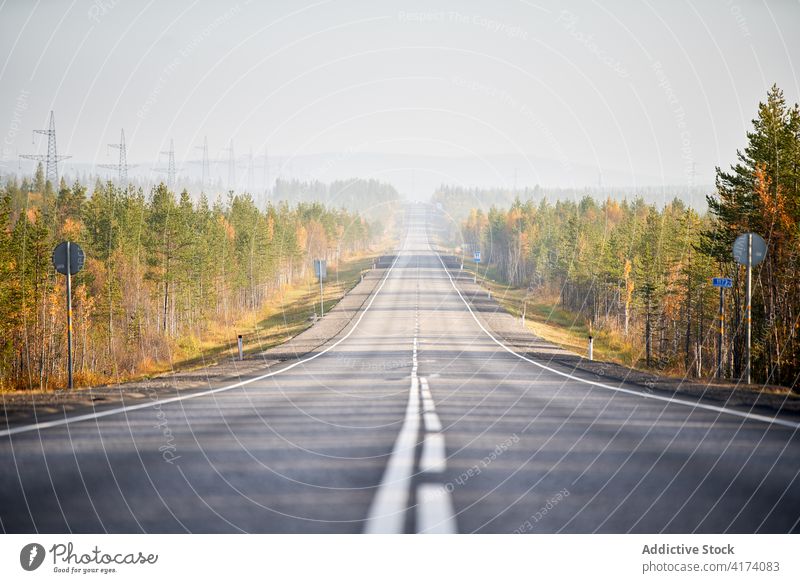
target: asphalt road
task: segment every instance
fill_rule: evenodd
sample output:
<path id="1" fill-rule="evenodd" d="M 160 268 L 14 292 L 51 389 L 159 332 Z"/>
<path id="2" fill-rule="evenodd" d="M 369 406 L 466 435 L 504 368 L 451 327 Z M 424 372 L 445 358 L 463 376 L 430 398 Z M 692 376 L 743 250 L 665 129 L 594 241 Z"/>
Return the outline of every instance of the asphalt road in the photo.
<path id="1" fill-rule="evenodd" d="M 493 340 L 472 315 L 427 239 L 425 206 L 409 207 L 406 238 L 384 280 L 362 312 L 359 323 L 334 346 L 285 370 L 235 388 L 211 383 L 214 393 L 117 412 L 44 427 L 21 426 L 0 435 L 0 528 L 6 532 L 548 532 L 791 532 L 800 530 L 800 439 L 793 421 L 783 425 L 591 385 L 563 370 L 549 371 L 518 357 Z"/>

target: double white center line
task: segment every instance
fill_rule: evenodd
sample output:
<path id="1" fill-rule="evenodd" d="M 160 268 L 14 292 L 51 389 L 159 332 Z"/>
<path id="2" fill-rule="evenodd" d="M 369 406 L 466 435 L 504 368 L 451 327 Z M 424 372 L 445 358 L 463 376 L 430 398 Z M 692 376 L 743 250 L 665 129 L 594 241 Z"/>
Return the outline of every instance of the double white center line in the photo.
<path id="1" fill-rule="evenodd" d="M 412 365 L 410 389 L 404 422 L 396 441 L 382 480 L 370 509 L 365 528 L 365 533 L 405 533 L 406 514 L 415 474 L 421 482 L 416 491 L 415 532 L 420 533 L 452 534 L 457 532 L 450 492 L 441 483 L 433 482 L 446 468 L 446 454 L 444 436 L 427 379 L 418 377 L 419 311 L 417 303 L 412 350 Z M 420 426 L 420 415 L 424 422 L 422 446 L 418 472 L 414 472 L 416 448 Z M 420 401 L 423 407 L 420 413 Z"/>
<path id="2" fill-rule="evenodd" d="M 449 534 L 457 532 L 450 492 L 440 483 L 426 482 L 419 485 L 417 489 L 416 528 L 417 533 L 426 533 Z M 445 442 L 441 423 L 437 414 L 427 379 L 423 378 L 419 382 L 421 391 L 423 416 L 425 432 L 420 462 L 420 470 L 424 475 L 441 474 L 446 468 Z"/>

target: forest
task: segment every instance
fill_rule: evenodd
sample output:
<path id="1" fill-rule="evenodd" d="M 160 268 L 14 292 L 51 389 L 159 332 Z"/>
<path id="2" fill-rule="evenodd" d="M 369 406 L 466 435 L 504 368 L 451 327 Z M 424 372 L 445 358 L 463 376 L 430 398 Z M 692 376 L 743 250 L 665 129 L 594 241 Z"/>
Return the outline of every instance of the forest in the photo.
<path id="1" fill-rule="evenodd" d="M 99 181 L 90 193 L 79 181 L 70 186 L 62 179 L 57 191 L 44 177 L 41 165 L 32 179 L 9 178 L 0 190 L 0 389 L 45 389 L 63 387 L 66 367 L 65 276 L 57 275 L 50 259 L 55 244 L 66 239 L 81 245 L 86 255 L 85 268 L 72 278 L 74 323 L 75 372 L 78 384 L 128 376 L 155 362 L 170 362 L 171 351 L 181 339 L 200 337 L 214 323 L 231 324 L 243 314 L 256 312 L 283 287 L 312 278 L 315 257 L 335 261 L 363 251 L 382 233 L 381 226 L 340 207 L 326 206 L 319 202 L 280 203 L 257 206 L 249 194 L 229 194 L 212 202 L 204 194 L 194 201 L 185 190 L 178 195 L 160 183 L 147 193 L 132 186 L 125 188 Z"/>
<path id="2" fill-rule="evenodd" d="M 387 210 L 399 200 L 399 195 L 396 189 L 390 184 L 373 179 L 358 179 L 336 180 L 329 184 L 315 180 L 309 181 L 302 181 L 295 179 L 288 180 L 279 178 L 275 182 L 272 195 L 275 200 L 295 203 L 312 201 L 321 201 L 333 207 L 356 211 L 369 220 L 374 221 L 386 216 Z"/>
<path id="3" fill-rule="evenodd" d="M 799 392 L 800 356 L 800 270 L 800 107 L 787 105 L 782 92 L 774 86 L 760 105 L 743 150 L 737 153 L 737 162 L 728 169 L 717 168 L 715 191 L 707 195 L 708 209 L 699 212 L 677 199 L 662 205 L 648 204 L 641 197 L 630 201 L 608 198 L 600 201 L 587 197 L 576 201 L 516 200 L 504 208 L 472 209 L 460 227 L 460 236 L 468 249 L 479 248 L 502 282 L 531 289 L 530 293 L 549 298 L 586 319 L 595 330 L 613 330 L 641 349 L 641 366 L 677 371 L 688 376 L 716 375 L 719 289 L 711 286 L 711 277 L 732 277 L 733 288 L 725 292 L 726 334 L 722 348 L 723 376 L 739 380 L 743 371 L 745 324 L 745 268 L 733 262 L 732 245 L 737 235 L 747 232 L 759 233 L 768 243 L 767 258 L 753 270 L 752 349 L 753 383 L 787 386 Z M 452 188 L 439 202 L 446 206 L 448 198 L 459 200 L 475 197 L 469 190 L 455 195 Z"/>

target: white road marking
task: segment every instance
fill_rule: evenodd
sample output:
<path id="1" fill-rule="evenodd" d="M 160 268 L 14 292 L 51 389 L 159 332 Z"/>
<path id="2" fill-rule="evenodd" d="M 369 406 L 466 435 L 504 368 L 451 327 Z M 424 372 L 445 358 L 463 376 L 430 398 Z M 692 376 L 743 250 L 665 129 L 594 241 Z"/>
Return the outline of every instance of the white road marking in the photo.
<path id="1" fill-rule="evenodd" d="M 445 445 L 444 436 L 440 433 L 427 433 L 424 439 L 420 463 L 420 470 L 425 473 L 440 473 L 444 471 L 446 467 Z"/>
<path id="2" fill-rule="evenodd" d="M 431 432 L 439 432 L 442 430 L 442 426 L 438 416 L 435 411 L 429 411 L 424 413 L 424 422 L 426 431 Z"/>
<path id="3" fill-rule="evenodd" d="M 421 386 L 421 394 L 423 399 L 427 399 L 432 400 L 432 398 L 427 378 L 422 378 L 420 388 Z"/>
<path id="4" fill-rule="evenodd" d="M 405 513 L 408 506 L 413 473 L 417 439 L 420 424 L 419 405 L 419 388 L 420 382 L 417 376 L 417 334 L 415 333 L 412 344 L 412 361 L 411 382 L 403 426 L 398 435 L 378 489 L 369 510 L 364 530 L 366 534 L 404 533 Z"/>
<path id="5" fill-rule="evenodd" d="M 330 351 L 349 338 L 356 329 L 378 296 L 401 255 L 398 253 L 377 289 L 373 292 L 372 297 L 353 326 L 344 336 L 327 348 L 309 357 L 300 360 L 280 369 L 249 379 L 221 387 L 195 393 L 132 405 L 125 406 L 44 422 L 40 422 L 7 429 L 0 431 L 0 437 L 52 428 L 82 421 L 91 420 L 118 414 L 152 407 L 210 395 L 227 391 L 247 385 L 282 373 L 309 362 Z"/>
<path id="6" fill-rule="evenodd" d="M 423 398 L 423 411 L 426 412 L 431 412 L 435 411 L 435 406 L 433 400 L 430 398 Z"/>
<path id="7" fill-rule="evenodd" d="M 690 401 L 673 397 L 667 397 L 609 385 L 602 383 L 581 378 L 558 370 L 543 364 L 516 352 L 494 336 L 484 327 L 456 285 L 440 255 L 436 254 L 453 288 L 460 298 L 475 321 L 484 333 L 499 346 L 511 354 L 542 369 L 560 376 L 588 385 L 635 396 L 689 407 L 693 409 L 701 409 L 780 426 L 796 430 L 800 429 L 800 423 L 777 418 L 777 414 L 773 417 L 748 412 L 729 409 L 725 407 Z"/>
<path id="8" fill-rule="evenodd" d="M 425 434 L 420 459 L 420 471 L 426 474 L 443 472 L 446 466 L 446 452 L 441 423 L 435 411 L 435 406 L 427 379 L 418 377 L 419 318 L 417 304 L 416 309 L 412 353 L 411 387 L 404 421 L 366 520 L 364 532 L 370 534 L 404 532 L 405 518 L 412 485 L 416 444 L 420 423 L 420 398 L 422 399 Z M 419 532 L 451 533 L 457 532 L 450 495 L 441 484 L 420 484 L 417 490 L 416 526 Z"/>
<path id="9" fill-rule="evenodd" d="M 412 478 L 416 445 L 419 426 L 419 412 L 418 379 L 413 377 L 411 384 L 404 422 L 396 440 L 385 471 L 369 511 L 364 531 L 368 534 L 389 533 L 400 533 L 404 532 L 405 512 L 407 508 Z"/>
<path id="10" fill-rule="evenodd" d="M 419 485 L 417 492 L 416 527 L 417 533 L 428 534 L 457 534 L 457 528 L 454 516 L 453 508 L 449 492 L 441 485 L 428 483 Z"/>

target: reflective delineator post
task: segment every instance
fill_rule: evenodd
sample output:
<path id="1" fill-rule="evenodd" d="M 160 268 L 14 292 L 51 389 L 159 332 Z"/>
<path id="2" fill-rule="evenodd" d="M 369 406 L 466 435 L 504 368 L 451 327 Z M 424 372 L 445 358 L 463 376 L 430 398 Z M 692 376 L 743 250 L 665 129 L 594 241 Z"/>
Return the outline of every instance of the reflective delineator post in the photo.
<path id="1" fill-rule="evenodd" d="M 593 360 L 593 336 L 589 336 L 588 339 L 588 360 L 591 361 Z"/>
<path id="2" fill-rule="evenodd" d="M 237 338 L 238 350 L 239 360 L 242 361 L 243 359 L 243 337 L 240 333 Z"/>

